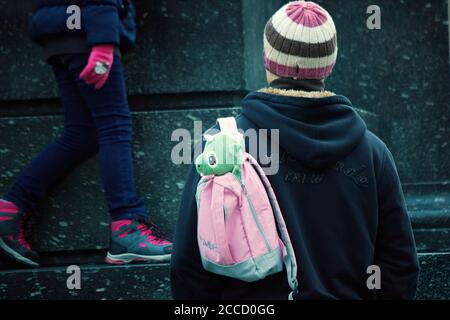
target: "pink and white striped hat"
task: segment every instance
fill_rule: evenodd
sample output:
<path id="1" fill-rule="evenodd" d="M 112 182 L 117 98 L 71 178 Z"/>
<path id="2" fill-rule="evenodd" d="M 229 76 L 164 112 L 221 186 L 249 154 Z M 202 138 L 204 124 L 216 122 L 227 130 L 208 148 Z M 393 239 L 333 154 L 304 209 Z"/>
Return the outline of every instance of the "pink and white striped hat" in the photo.
<path id="1" fill-rule="evenodd" d="M 324 79 L 330 75 L 336 62 L 338 48 L 336 30 L 334 23 L 328 12 L 316 3 L 307 1 L 295 1 L 287 4 L 274 14 L 265 27 L 264 38 L 264 59 L 266 69 L 277 76 L 300 79 Z"/>

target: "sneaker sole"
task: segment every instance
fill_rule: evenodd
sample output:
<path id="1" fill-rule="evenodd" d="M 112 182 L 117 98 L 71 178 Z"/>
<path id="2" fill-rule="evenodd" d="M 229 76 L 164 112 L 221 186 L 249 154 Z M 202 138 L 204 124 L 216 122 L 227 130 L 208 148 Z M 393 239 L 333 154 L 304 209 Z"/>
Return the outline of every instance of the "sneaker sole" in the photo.
<path id="1" fill-rule="evenodd" d="M 128 264 L 134 262 L 153 262 L 158 263 L 169 262 L 171 258 L 171 254 L 161 255 L 149 256 L 133 254 L 129 253 L 117 255 L 113 255 L 108 252 L 106 259 L 105 257 L 105 262 L 109 264 L 121 265 L 122 264 Z"/>
<path id="2" fill-rule="evenodd" d="M 0 247 L 7 255 L 15 260 L 28 266 L 35 267 L 39 267 L 39 264 L 25 257 L 24 257 L 17 252 L 15 251 L 6 244 L 0 236 Z"/>

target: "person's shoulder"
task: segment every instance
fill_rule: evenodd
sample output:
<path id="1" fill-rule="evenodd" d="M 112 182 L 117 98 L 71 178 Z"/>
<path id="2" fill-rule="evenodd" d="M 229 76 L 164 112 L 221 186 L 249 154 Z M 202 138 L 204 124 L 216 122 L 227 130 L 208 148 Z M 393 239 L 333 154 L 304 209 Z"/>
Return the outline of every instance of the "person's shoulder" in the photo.
<path id="1" fill-rule="evenodd" d="M 255 126 L 255 124 L 248 119 L 245 115 L 241 114 L 239 114 L 236 118 L 236 120 L 238 128 L 244 130 L 244 131 L 250 128 L 254 128 Z"/>
<path id="2" fill-rule="evenodd" d="M 385 142 L 374 133 L 370 130 L 366 130 L 365 137 L 369 146 L 371 149 L 372 156 L 375 166 L 379 168 L 379 171 L 383 171 L 387 163 L 395 163 L 391 152 Z"/>
<path id="3" fill-rule="evenodd" d="M 383 140 L 374 133 L 368 129 L 367 129 L 365 133 L 365 138 L 370 146 L 372 147 L 374 151 L 382 153 L 389 151 L 387 146 Z"/>

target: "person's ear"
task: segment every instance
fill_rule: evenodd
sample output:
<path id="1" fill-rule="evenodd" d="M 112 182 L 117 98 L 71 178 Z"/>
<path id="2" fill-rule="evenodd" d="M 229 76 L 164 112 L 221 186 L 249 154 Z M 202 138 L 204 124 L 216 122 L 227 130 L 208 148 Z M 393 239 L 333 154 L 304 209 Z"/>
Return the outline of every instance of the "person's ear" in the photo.
<path id="1" fill-rule="evenodd" d="M 266 79 L 268 84 L 270 85 L 270 83 L 271 83 L 275 80 L 279 78 L 278 76 L 274 74 L 267 70 L 266 71 Z"/>

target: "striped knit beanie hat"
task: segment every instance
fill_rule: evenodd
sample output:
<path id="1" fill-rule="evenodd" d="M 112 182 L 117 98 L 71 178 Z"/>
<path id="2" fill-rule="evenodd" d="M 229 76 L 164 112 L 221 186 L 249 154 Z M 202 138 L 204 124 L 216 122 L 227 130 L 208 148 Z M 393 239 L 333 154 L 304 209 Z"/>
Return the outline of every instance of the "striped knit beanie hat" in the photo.
<path id="1" fill-rule="evenodd" d="M 274 14 L 272 18 L 267 23 L 264 34 L 264 59 L 266 69 L 277 76 L 298 79 L 324 79 L 330 75 L 335 64 L 337 56 L 337 39 L 335 26 L 332 18 L 327 11 L 320 6 L 313 2 L 305 1 L 295 1 L 287 4 Z"/>

